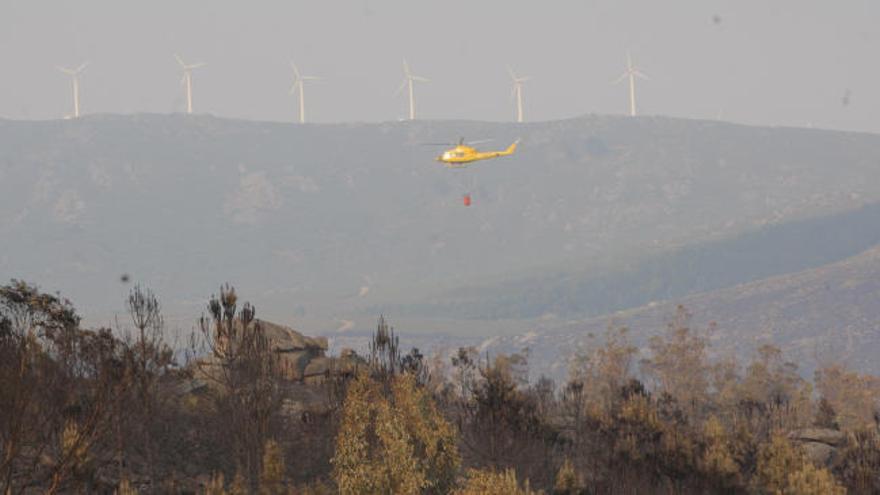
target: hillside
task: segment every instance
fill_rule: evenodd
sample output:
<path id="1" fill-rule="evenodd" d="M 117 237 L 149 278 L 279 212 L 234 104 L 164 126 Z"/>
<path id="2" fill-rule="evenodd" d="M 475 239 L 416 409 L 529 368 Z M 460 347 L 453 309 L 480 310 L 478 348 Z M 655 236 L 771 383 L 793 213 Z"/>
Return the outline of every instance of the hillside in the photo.
<path id="1" fill-rule="evenodd" d="M 607 265 L 588 269 L 547 269 L 487 285 L 463 287 L 431 296 L 420 302 L 376 309 L 372 313 L 384 312 L 394 314 L 485 320 L 516 319 L 546 317 L 577 318 L 602 315 L 660 300 L 674 300 L 695 292 L 704 292 L 820 266 L 853 256 L 880 244 L 880 203 L 831 215 L 767 225 L 741 235 L 705 242 L 697 242 L 660 253 L 620 258 Z"/>
<path id="2" fill-rule="evenodd" d="M 532 320 L 532 330 L 516 336 L 507 336 L 483 343 L 484 347 L 499 352 L 512 352 L 529 346 L 535 373 L 546 373 L 559 378 L 565 375 L 567 359 L 573 352 L 588 341 L 587 335 L 601 336 L 609 325 L 629 327 L 634 342 L 645 346 L 649 337 L 660 333 L 675 315 L 677 306 L 682 305 L 692 314 L 691 327 L 709 338 L 716 355 L 735 355 L 742 362 L 764 343 L 777 344 L 808 376 L 817 364 L 837 362 L 862 372 L 877 373 L 880 369 L 876 357 L 880 344 L 880 246 L 861 254 L 821 267 L 643 306 L 594 318 L 570 320 L 548 319 Z M 710 322 L 715 330 L 709 331 Z"/>
<path id="3" fill-rule="evenodd" d="M 307 321 L 310 334 L 334 329 L 344 315 L 431 296 L 458 287 L 483 286 L 539 272 L 605 271 L 698 243 L 733 239 L 767 226 L 843 213 L 880 201 L 880 136 L 804 129 L 748 127 L 717 122 L 645 117 L 634 118 L 590 116 L 563 121 L 517 124 L 470 122 L 406 122 L 375 124 L 299 125 L 238 121 L 177 115 L 93 116 L 75 121 L 30 122 L 0 121 L 0 278 L 20 277 L 74 298 L 85 315 L 101 318 L 122 306 L 120 275 L 126 273 L 157 290 L 168 312 L 191 320 L 220 282 L 230 281 L 270 319 Z M 508 159 L 486 162 L 466 170 L 446 170 L 431 160 L 437 151 L 420 142 L 493 138 L 496 148 L 522 136 L 521 152 Z M 474 206 L 465 209 L 459 200 L 464 191 L 474 192 Z M 681 287 L 682 295 L 705 287 Z"/>

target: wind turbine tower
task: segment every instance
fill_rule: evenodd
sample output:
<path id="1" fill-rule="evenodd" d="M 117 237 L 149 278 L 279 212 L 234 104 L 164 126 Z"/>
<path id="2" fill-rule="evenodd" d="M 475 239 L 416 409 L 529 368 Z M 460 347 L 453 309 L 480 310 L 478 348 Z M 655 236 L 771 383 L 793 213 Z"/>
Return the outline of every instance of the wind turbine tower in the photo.
<path id="1" fill-rule="evenodd" d="M 404 59 L 403 64 L 405 77 L 400 87 L 397 92 L 399 94 L 406 86 L 408 89 L 409 111 L 409 120 L 415 120 L 415 116 L 414 82 L 429 82 L 429 79 L 412 74 L 406 60 Z"/>
<path id="2" fill-rule="evenodd" d="M 79 85 L 79 76 L 87 66 L 89 63 L 85 62 L 75 69 L 72 69 L 58 66 L 57 69 L 64 73 L 72 77 L 73 100 L 74 104 L 74 111 L 73 118 L 80 118 Z"/>
<path id="3" fill-rule="evenodd" d="M 512 95 L 516 100 L 516 118 L 519 123 L 523 122 L 523 112 L 522 91 L 523 83 L 531 79 L 530 77 L 518 77 L 510 67 L 508 67 L 508 71 L 513 83 L 513 88 Z"/>
<path id="4" fill-rule="evenodd" d="M 197 68 L 204 67 L 206 63 L 187 64 L 175 53 L 174 57 L 183 70 L 183 76 L 181 80 L 181 84 L 184 84 L 186 88 L 187 106 L 187 114 L 192 114 L 192 71 Z"/>
<path id="5" fill-rule="evenodd" d="M 299 120 L 301 124 L 305 122 L 305 110 L 304 87 L 305 81 L 312 81 L 320 79 L 319 77 L 311 76 L 302 76 L 299 71 L 295 63 L 291 62 L 291 66 L 294 74 L 294 80 L 289 92 L 291 94 L 298 90 L 299 110 Z"/>
<path id="6" fill-rule="evenodd" d="M 637 77 L 648 81 L 649 77 L 633 66 L 631 58 L 629 53 L 627 53 L 627 69 L 614 83 L 619 83 L 628 78 L 629 85 L 630 116 L 636 116 L 635 84 L 635 78 Z"/>

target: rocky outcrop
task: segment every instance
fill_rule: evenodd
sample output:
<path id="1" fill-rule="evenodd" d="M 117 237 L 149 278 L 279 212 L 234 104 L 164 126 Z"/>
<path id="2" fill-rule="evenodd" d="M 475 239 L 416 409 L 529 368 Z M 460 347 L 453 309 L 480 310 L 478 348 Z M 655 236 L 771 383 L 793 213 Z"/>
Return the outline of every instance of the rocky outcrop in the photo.
<path id="1" fill-rule="evenodd" d="M 289 327 L 258 319 L 253 324 L 259 326 L 267 339 L 271 350 L 278 355 L 281 376 L 293 382 L 317 384 L 336 374 L 351 374 L 364 360 L 351 351 L 343 350 L 338 357 L 325 355 L 328 349 L 328 340 L 324 337 L 309 337 Z M 214 359 L 209 356 L 200 360 L 199 372 L 210 375 L 215 364 Z M 188 386 L 196 387 L 200 384 L 194 382 Z M 210 378 L 202 376 L 197 374 L 196 378 Z"/>
<path id="2" fill-rule="evenodd" d="M 845 443 L 845 435 L 840 431 L 824 428 L 807 428 L 791 431 L 787 437 L 801 445 L 808 457 L 814 464 L 822 466 L 830 466 L 835 462 L 838 449 Z"/>
<path id="3" fill-rule="evenodd" d="M 279 355 L 281 370 L 284 377 L 291 380 L 300 381 L 304 380 L 306 369 L 313 360 L 326 359 L 325 354 L 328 348 L 327 338 L 321 337 L 308 337 L 288 327 L 261 320 L 256 320 L 269 340 L 272 350 Z"/>

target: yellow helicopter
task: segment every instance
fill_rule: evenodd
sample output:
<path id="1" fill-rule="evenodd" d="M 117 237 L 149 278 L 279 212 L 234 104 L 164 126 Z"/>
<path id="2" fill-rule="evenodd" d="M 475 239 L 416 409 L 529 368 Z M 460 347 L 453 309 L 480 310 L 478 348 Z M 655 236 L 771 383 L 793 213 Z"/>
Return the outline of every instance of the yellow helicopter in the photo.
<path id="1" fill-rule="evenodd" d="M 467 166 L 471 163 L 477 161 L 512 155 L 515 151 L 520 140 L 518 139 L 511 144 L 506 150 L 481 152 L 476 149 L 472 145 L 482 142 L 486 142 L 487 140 L 465 143 L 462 137 L 454 148 L 448 150 L 437 156 L 436 160 L 443 163 L 449 168 L 462 168 Z"/>

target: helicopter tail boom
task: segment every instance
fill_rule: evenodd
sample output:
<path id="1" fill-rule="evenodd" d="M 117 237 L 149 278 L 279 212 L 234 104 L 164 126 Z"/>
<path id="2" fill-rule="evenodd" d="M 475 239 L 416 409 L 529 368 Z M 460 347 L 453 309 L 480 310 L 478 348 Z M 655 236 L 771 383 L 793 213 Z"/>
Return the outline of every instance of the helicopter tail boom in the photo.
<path id="1" fill-rule="evenodd" d="M 521 139 L 518 139 L 512 143 L 507 149 L 502 152 L 498 153 L 502 156 L 505 156 L 510 155 L 514 153 L 520 140 Z"/>

